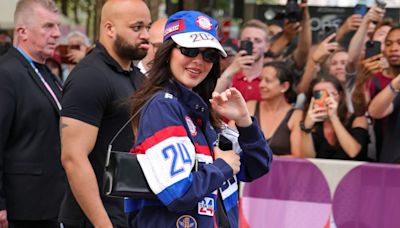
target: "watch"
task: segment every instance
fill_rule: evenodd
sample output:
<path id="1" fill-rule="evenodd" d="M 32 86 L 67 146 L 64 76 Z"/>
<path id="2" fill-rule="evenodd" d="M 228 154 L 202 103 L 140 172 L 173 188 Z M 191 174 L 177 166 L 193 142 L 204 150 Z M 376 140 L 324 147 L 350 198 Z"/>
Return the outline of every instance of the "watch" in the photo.
<path id="1" fill-rule="evenodd" d="M 304 124 L 304 122 L 302 119 L 299 124 L 300 125 L 300 129 L 304 132 L 307 133 L 311 133 L 313 128 L 314 127 L 308 128 L 306 128 Z"/>

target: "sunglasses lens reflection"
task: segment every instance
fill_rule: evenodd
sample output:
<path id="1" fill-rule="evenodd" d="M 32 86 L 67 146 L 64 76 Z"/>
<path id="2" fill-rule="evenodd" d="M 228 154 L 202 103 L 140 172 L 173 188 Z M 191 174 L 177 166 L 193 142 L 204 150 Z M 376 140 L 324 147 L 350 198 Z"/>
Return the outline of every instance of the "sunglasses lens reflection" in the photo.
<path id="1" fill-rule="evenodd" d="M 189 57 L 196 57 L 198 55 L 199 51 L 199 49 L 197 48 L 188 48 L 180 47 L 181 53 L 186 56 Z"/>
<path id="2" fill-rule="evenodd" d="M 179 47 L 180 50 L 182 54 L 188 57 L 192 57 L 191 58 L 195 57 L 200 53 L 201 53 L 204 60 L 208 62 L 215 63 L 217 62 L 219 58 L 219 54 L 217 50 L 213 49 L 208 49 L 204 51 L 201 52 L 199 48 L 191 48 Z"/>
<path id="3" fill-rule="evenodd" d="M 210 49 L 205 51 L 201 54 L 203 54 L 203 58 L 207 61 L 214 63 L 216 63 L 218 61 L 219 57 L 219 52 L 214 49 Z"/>

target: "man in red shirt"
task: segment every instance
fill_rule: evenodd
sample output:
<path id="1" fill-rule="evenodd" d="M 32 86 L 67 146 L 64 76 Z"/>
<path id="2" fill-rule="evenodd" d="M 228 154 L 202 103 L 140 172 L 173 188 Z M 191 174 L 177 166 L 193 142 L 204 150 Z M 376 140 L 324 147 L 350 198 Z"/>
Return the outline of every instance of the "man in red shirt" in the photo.
<path id="1" fill-rule="evenodd" d="M 389 32 L 386 38 L 383 53 L 390 66 L 381 73 L 375 74 L 371 84 L 375 83 L 373 92 L 369 87 L 370 96 L 376 98 L 373 98 L 368 108 L 368 111 L 371 117 L 384 121 L 378 133 L 375 124 L 375 132 L 377 136 L 377 141 L 380 151 L 378 161 L 383 162 L 398 163 L 400 155 L 398 152 L 399 150 L 399 146 L 397 133 L 399 129 L 399 96 L 398 98 L 399 90 L 400 60 L 400 27 L 393 27 Z"/>
<path id="2" fill-rule="evenodd" d="M 374 76 L 369 84 L 369 92 L 372 99 L 380 90 L 381 90 L 390 83 L 391 80 L 397 76 L 400 72 L 400 47 L 398 42 L 400 41 L 400 27 L 393 27 L 389 32 L 387 36 L 384 44 L 385 44 L 383 51 L 383 55 L 386 59 L 388 63 L 388 68 L 382 70 L 374 75 Z M 376 56 L 375 59 L 376 65 L 381 67 L 380 60 L 380 56 Z"/>
<path id="3" fill-rule="evenodd" d="M 240 35 L 240 40 L 250 40 L 253 44 L 253 55 L 247 55 L 246 50 L 240 50 L 233 63 L 225 70 L 221 76 L 221 80 L 216 87 L 215 91 L 223 90 L 232 82 L 233 87 L 237 88 L 242 94 L 245 100 L 261 100 L 259 89 L 260 75 L 263 67 L 264 59 L 264 53 L 268 51 L 270 39 L 268 33 L 268 28 L 266 24 L 256 19 L 252 19 L 243 24 Z"/>
<path id="4" fill-rule="evenodd" d="M 368 71 L 374 73 L 373 77 L 367 82 L 369 99 L 371 100 L 382 90 L 390 84 L 393 78 L 400 74 L 400 27 L 393 27 L 389 32 L 385 40 L 385 45 L 382 54 L 374 56 L 364 62 L 364 67 L 368 68 Z M 380 156 L 383 143 L 384 139 L 384 132 L 388 125 L 388 118 L 377 118 L 372 114 L 371 117 L 375 118 L 374 128 L 376 139 L 376 146 L 377 156 L 381 162 Z M 383 67 L 381 61 L 382 56 L 387 60 L 388 66 L 386 69 L 382 69 Z"/>

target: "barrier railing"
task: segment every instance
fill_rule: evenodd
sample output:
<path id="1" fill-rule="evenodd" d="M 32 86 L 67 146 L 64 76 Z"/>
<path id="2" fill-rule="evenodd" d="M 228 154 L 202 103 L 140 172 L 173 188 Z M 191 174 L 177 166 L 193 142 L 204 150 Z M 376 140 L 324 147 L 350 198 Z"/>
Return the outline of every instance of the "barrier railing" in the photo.
<path id="1" fill-rule="evenodd" d="M 241 227 L 303 228 L 331 228 L 335 227 L 342 228 L 373 228 L 380 227 L 385 228 L 400 227 L 400 165 L 395 165 L 335 160 L 311 159 L 274 158 L 270 173 L 252 183 L 245 184 L 242 192 L 241 203 L 242 212 L 241 221 Z"/>

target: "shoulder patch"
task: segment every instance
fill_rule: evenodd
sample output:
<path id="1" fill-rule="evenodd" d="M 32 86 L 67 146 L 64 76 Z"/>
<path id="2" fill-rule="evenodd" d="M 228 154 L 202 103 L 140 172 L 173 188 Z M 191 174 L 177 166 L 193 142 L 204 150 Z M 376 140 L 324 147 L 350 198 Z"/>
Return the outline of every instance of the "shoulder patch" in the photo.
<path id="1" fill-rule="evenodd" d="M 197 228 L 197 222 L 192 216 L 188 215 L 183 215 L 177 219 L 176 223 L 176 227 L 179 228 Z"/>
<path id="2" fill-rule="evenodd" d="M 166 92 L 164 96 L 164 98 L 168 99 L 172 99 L 175 97 L 170 93 Z"/>

